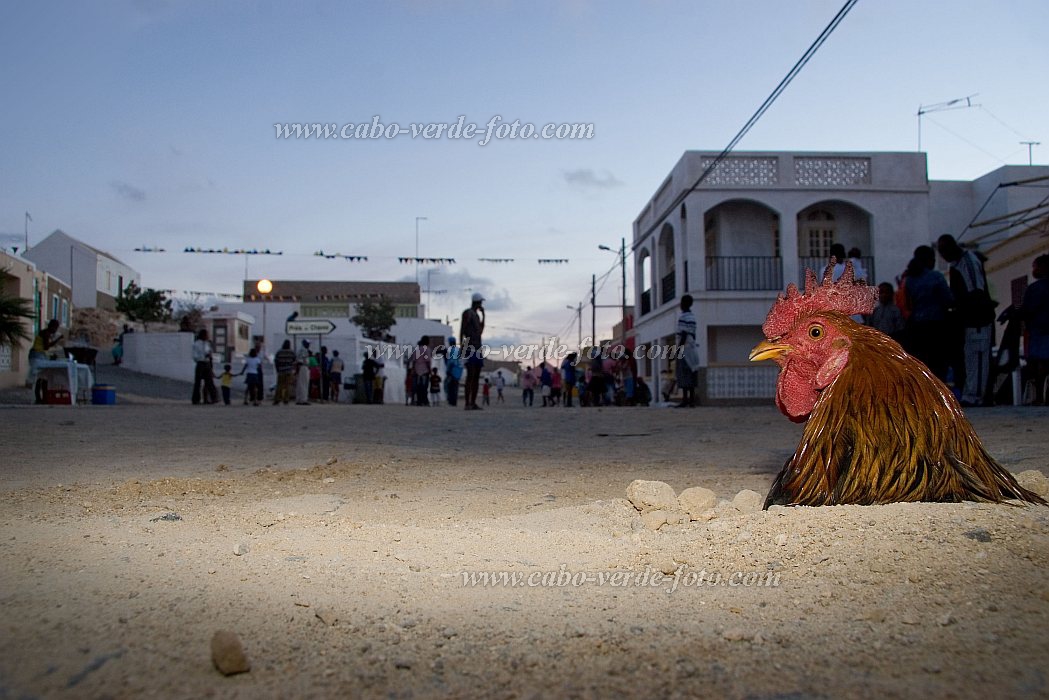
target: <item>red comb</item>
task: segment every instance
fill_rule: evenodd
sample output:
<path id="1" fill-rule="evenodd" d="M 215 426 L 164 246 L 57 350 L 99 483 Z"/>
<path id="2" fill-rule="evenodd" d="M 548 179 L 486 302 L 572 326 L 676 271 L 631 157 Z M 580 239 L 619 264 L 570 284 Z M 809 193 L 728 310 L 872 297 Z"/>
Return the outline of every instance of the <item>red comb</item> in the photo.
<path id="1" fill-rule="evenodd" d="M 762 330 L 768 339 L 778 338 L 789 332 L 800 317 L 814 313 L 829 311 L 837 311 L 846 315 L 869 314 L 873 311 L 877 294 L 876 288 L 854 278 L 854 269 L 850 260 L 846 260 L 844 272 L 836 282 L 832 282 L 836 260 L 832 256 L 830 265 L 825 269 L 821 283 L 817 284 L 816 275 L 813 270 L 807 268 L 804 293 L 800 292 L 794 282 L 789 285 L 785 294 L 780 294 L 768 314 Z"/>

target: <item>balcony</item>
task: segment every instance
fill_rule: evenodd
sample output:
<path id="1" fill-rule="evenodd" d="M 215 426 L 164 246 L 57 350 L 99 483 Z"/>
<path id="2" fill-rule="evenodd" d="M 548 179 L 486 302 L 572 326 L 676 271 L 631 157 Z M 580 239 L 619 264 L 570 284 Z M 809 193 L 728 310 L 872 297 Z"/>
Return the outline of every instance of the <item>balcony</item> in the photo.
<path id="1" fill-rule="evenodd" d="M 661 279 L 661 302 L 665 304 L 673 300 L 676 296 L 675 272 L 672 271 Z"/>
<path id="2" fill-rule="evenodd" d="M 719 256 L 706 258 L 706 290 L 711 291 L 756 291 L 783 290 L 782 260 L 778 257 L 746 256 Z"/>

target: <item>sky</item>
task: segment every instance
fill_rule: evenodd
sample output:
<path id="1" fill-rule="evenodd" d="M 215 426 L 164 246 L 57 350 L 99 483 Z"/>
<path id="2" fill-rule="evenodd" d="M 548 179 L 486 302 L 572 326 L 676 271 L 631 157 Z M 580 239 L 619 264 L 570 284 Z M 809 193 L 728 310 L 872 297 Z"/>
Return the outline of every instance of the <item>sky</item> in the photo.
<path id="1" fill-rule="evenodd" d="M 719 151 L 726 146 L 839 10 L 845 0 L 456 1 L 392 0 L 373 2 L 242 0 L 0 1 L 0 247 L 23 246 L 27 224 L 30 245 L 58 228 L 124 261 L 141 273 L 143 287 L 238 294 L 245 279 L 416 280 L 416 266 L 399 257 L 451 258 L 456 262 L 419 266 L 429 317 L 457 319 L 473 291 L 484 293 L 489 314 L 485 342 L 533 343 L 555 334 L 573 344 L 579 328 L 575 309 L 583 302 L 583 336 L 589 335 L 591 278 L 598 275 L 597 334 L 608 336 L 621 299 L 618 247 L 632 236 L 632 222 L 686 149 Z M 929 111 L 921 121 L 930 179 L 969 180 L 1007 164 L 1027 164 L 1032 140 L 1034 164 L 1049 162 L 1049 49 L 1044 42 L 1049 6 L 1044 0 L 861 0 L 736 150 L 917 151 L 919 107 L 971 96 L 971 108 Z M 374 119 L 409 131 L 389 138 L 279 138 L 277 124 L 371 125 Z M 496 124 L 589 124 L 589 138 L 484 138 L 488 122 Z M 411 135 L 410 125 L 455 124 L 460 117 L 479 128 L 473 138 L 425 138 Z M 283 251 L 281 256 L 201 255 L 181 252 L 187 247 Z M 315 252 L 367 256 L 366 263 L 318 257 Z M 633 296 L 633 258 L 628 258 L 628 289 Z"/>

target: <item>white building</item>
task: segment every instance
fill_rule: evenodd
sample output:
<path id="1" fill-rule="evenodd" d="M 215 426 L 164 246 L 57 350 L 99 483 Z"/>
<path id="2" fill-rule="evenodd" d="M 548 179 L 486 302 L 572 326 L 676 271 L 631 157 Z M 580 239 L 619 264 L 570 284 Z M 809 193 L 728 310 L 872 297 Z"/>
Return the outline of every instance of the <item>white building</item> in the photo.
<path id="1" fill-rule="evenodd" d="M 23 253 L 23 257 L 32 262 L 40 269 L 52 276 L 67 282 L 72 290 L 73 305 L 77 308 L 99 308 L 115 310 L 116 300 L 131 281 L 140 286 L 139 273 L 111 255 L 95 248 L 59 230 L 57 230 Z"/>
<path id="2" fill-rule="evenodd" d="M 673 344 L 680 297 L 685 293 L 693 295 L 701 360 L 699 397 L 707 401 L 773 397 L 778 368 L 770 363 L 749 364 L 748 352 L 762 337 L 760 327 L 776 296 L 791 282 L 802 283 L 806 267 L 823 272 L 832 242 L 860 249 L 870 283 L 895 282 L 918 245 L 932 244 L 940 234 L 951 233 L 964 242 L 977 236 L 968 227 L 976 218 L 988 219 L 1036 205 L 1046 194 L 1045 189 L 1001 186 L 1009 183 L 1049 174 L 1049 166 L 1006 166 L 972 182 L 929 182 L 924 153 L 852 153 L 738 152 L 723 160 L 697 188 L 694 184 L 718 153 L 686 151 L 634 222 L 632 248 L 635 258 L 635 337 L 638 345 L 648 346 Z M 658 358 L 640 361 L 640 370 L 659 397 L 660 374 L 670 363 Z"/>

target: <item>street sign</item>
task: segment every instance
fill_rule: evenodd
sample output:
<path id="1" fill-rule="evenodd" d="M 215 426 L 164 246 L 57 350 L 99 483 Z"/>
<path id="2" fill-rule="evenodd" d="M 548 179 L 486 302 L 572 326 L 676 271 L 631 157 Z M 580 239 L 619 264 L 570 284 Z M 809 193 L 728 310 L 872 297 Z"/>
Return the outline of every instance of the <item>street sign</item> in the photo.
<path id="1" fill-rule="evenodd" d="M 285 333 L 288 335 L 325 335 L 330 333 L 336 328 L 335 324 L 328 320 L 295 320 L 286 322 Z"/>

